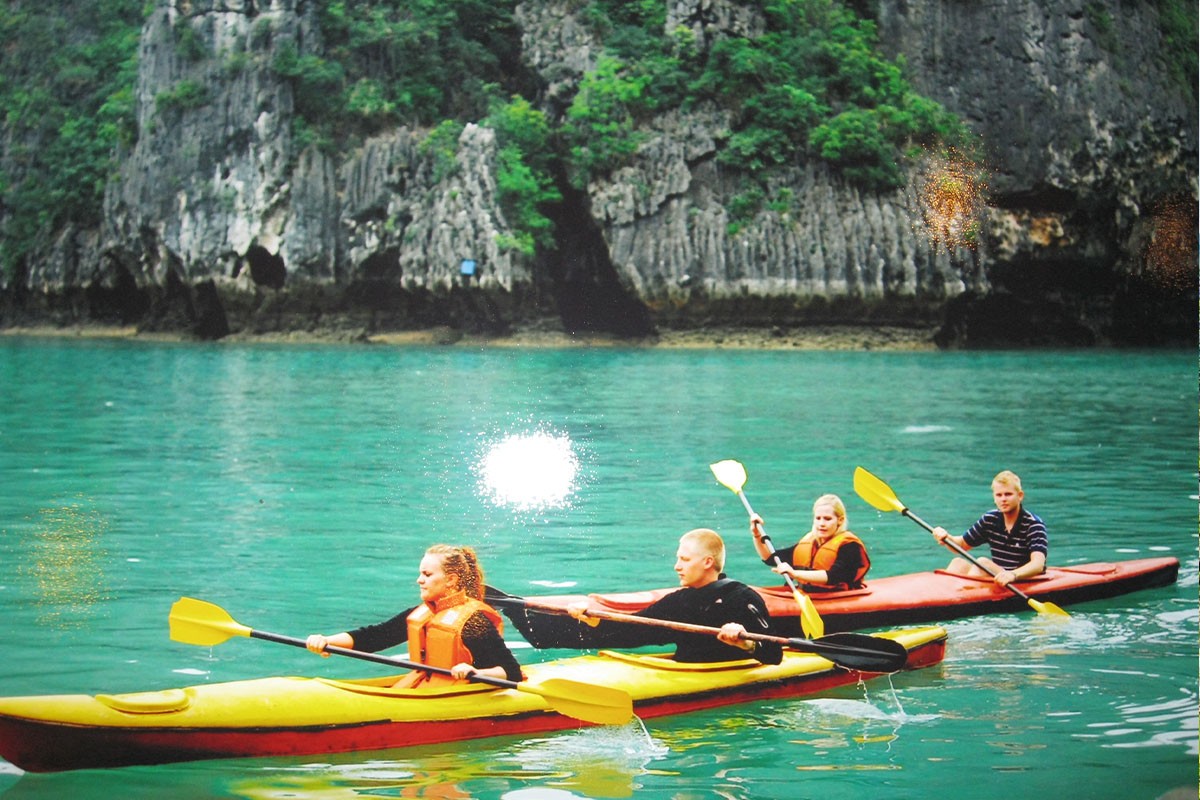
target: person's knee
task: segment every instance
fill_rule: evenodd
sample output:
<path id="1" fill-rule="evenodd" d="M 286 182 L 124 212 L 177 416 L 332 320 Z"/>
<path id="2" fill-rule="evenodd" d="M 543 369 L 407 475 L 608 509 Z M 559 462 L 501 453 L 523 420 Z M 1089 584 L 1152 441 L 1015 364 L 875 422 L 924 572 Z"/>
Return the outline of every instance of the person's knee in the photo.
<path id="1" fill-rule="evenodd" d="M 963 558 L 956 557 L 947 566 L 945 571 L 955 575 L 968 575 L 973 566 Z"/>

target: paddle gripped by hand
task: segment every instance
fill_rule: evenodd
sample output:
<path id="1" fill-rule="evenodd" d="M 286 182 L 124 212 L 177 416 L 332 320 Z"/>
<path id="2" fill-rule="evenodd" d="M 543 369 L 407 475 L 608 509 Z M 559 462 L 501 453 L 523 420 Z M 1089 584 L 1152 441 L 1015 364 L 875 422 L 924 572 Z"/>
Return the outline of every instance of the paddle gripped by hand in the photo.
<path id="1" fill-rule="evenodd" d="M 897 512 L 907 517 L 926 530 L 932 533 L 934 528 L 909 510 L 886 483 L 879 478 L 860 466 L 856 468 L 854 475 L 854 489 L 868 503 L 880 511 Z M 1035 600 L 1010 582 L 1005 587 L 1020 598 L 1024 599 L 1031 608 L 1043 615 L 1069 617 L 1068 613 L 1054 603 Z M 995 577 L 997 573 L 988 568 L 947 536 L 941 543 L 984 571 Z"/>
<path id="2" fill-rule="evenodd" d="M 890 639 L 854 633 L 837 633 L 814 639 L 788 638 L 744 631 L 741 637 L 746 640 L 776 643 L 793 650 L 819 655 L 841 668 L 866 672 L 891 673 L 903 669 L 907 661 L 907 651 L 900 643 Z M 601 620 L 661 627 L 682 632 L 715 635 L 721 632 L 720 628 L 599 610 L 590 608 L 583 612 L 582 622 L 595 626 Z M 494 606 L 513 606 L 539 613 L 575 616 L 567 608 L 546 604 L 507 593 L 488 585 L 485 596 L 486 601 Z"/>
<path id="3" fill-rule="evenodd" d="M 538 695 L 556 712 L 588 722 L 605 725 L 623 725 L 633 717 L 631 696 L 622 690 L 565 679 L 553 678 L 534 684 L 515 682 L 474 672 L 466 680 Z M 183 597 L 172 606 L 169 617 L 171 640 L 208 647 L 220 644 L 235 636 L 253 638 L 307 649 L 306 640 L 253 629 L 238 623 L 221 607 L 198 599 Z M 453 675 L 451 670 L 385 655 L 327 645 L 324 652 L 389 665 L 447 675 Z"/>
<path id="4" fill-rule="evenodd" d="M 777 570 L 791 591 L 800 609 L 801 628 L 806 637 L 819 638 L 824 635 L 824 623 L 811 598 L 800 590 L 790 574 L 783 570 L 785 564 L 775 555 L 774 560 Z M 752 521 L 757 517 L 742 489 L 747 479 L 747 472 L 742 464 L 734 460 L 725 460 L 709 465 L 718 482 L 738 495 Z M 760 522 L 759 529 L 761 534 L 760 539 L 772 553 L 775 549 Z"/>

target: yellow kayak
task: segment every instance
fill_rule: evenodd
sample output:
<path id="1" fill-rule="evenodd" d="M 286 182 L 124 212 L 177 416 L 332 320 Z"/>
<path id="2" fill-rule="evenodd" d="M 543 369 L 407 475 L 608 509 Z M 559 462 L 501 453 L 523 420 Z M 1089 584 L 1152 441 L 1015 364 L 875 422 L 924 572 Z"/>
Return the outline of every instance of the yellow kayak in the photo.
<path id="1" fill-rule="evenodd" d="M 0 698 L 0 756 L 24 770 L 34 772 L 163 763 L 212 758 L 299 755 L 385 749 L 504 735 L 540 733 L 590 724 L 556 710 L 538 693 L 471 683 L 416 689 L 393 688 L 397 675 L 358 680 L 293 677 L 274 677 L 125 694 L 29 696 Z M 787 652 L 780 665 L 763 665 L 753 660 L 707 664 L 684 664 L 659 656 L 604 651 L 525 667 L 528 688 L 563 680 L 629 692 L 635 713 L 644 719 L 761 699 L 803 696 L 860 680 L 862 673 L 841 668 L 814 654 Z M 942 661 L 947 632 L 936 626 L 877 634 L 900 643 L 908 653 L 905 669 L 917 669 Z"/>

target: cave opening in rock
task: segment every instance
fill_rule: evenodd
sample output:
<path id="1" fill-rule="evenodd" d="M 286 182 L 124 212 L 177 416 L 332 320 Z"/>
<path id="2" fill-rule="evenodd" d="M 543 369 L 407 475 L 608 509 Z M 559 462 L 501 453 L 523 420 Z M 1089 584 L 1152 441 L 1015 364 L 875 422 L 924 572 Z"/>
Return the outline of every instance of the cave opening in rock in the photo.
<path id="1" fill-rule="evenodd" d="M 284 261 L 280 255 L 271 253 L 260 245 L 253 245 L 247 251 L 245 258 L 249 266 L 251 278 L 256 285 L 263 286 L 274 289 L 281 289 L 284 285 L 287 273 Z"/>
<path id="2" fill-rule="evenodd" d="M 563 179 L 558 182 L 563 198 L 562 203 L 547 213 L 555 222 L 556 248 L 544 255 L 543 263 L 552 285 L 551 290 L 565 330 L 571 333 L 589 332 L 631 337 L 645 336 L 654 332 L 654 325 L 648 310 L 642 302 L 630 293 L 622 283 L 608 255 L 608 248 L 601 232 L 588 212 L 586 194 L 569 186 L 568 181 Z"/>
<path id="3" fill-rule="evenodd" d="M 109 260 L 108 265 L 108 273 L 109 277 L 107 281 L 94 281 L 85 287 L 85 295 L 87 299 L 90 317 L 97 319 L 115 319 L 123 325 L 135 324 L 150 310 L 151 302 L 147 292 L 137 285 L 136 281 L 128 268 L 115 260 Z"/>

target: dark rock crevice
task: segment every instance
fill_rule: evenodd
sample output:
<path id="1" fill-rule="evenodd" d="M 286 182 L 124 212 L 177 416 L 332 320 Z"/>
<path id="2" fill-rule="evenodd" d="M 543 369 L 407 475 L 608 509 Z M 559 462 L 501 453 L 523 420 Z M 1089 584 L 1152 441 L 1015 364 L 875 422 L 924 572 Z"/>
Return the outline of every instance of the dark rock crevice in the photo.
<path id="1" fill-rule="evenodd" d="M 572 188 L 564 178 L 559 180 L 563 201 L 548 212 L 555 225 L 556 233 L 555 248 L 543 254 L 540 259 L 541 268 L 549 278 L 550 290 L 564 329 L 570 333 L 606 333 L 624 337 L 643 337 L 653 333 L 654 325 L 646 306 L 622 284 L 610 259 L 604 236 L 589 212 L 587 194 Z"/>
<path id="2" fill-rule="evenodd" d="M 249 268 L 250 276 L 255 285 L 272 289 L 282 289 L 286 281 L 287 271 L 283 258 L 278 254 L 271 253 L 263 247 L 258 245 L 253 245 L 247 251 L 245 258 Z"/>

